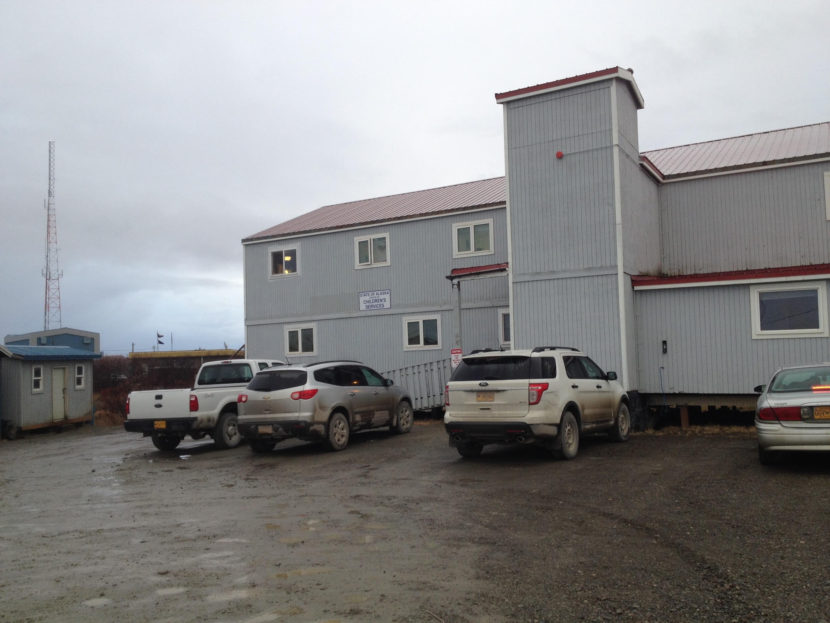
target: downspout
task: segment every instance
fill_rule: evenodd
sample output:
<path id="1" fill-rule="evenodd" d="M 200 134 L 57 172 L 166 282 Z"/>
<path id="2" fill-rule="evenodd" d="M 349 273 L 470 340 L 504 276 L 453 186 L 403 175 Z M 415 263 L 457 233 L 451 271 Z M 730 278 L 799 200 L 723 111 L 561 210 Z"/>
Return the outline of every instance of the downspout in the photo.
<path id="1" fill-rule="evenodd" d="M 623 387 L 629 390 L 628 352 L 627 335 L 627 317 L 625 303 L 625 282 L 623 240 L 622 207 L 621 186 L 619 131 L 619 126 L 617 102 L 617 80 L 612 80 L 611 85 L 612 146 L 613 162 L 615 226 L 618 300 L 618 316 L 620 331 L 621 365 L 621 378 Z"/>
<path id="2" fill-rule="evenodd" d="M 505 203 L 506 217 L 508 266 L 512 269 L 508 271 L 508 297 L 509 323 L 511 343 L 511 349 L 517 348 L 519 343 L 516 336 L 515 329 L 514 298 L 513 270 L 514 260 L 512 253 L 512 239 L 510 189 L 509 178 L 509 159 L 508 138 L 507 115 L 507 105 L 503 103 L 503 122 L 505 173 Z"/>

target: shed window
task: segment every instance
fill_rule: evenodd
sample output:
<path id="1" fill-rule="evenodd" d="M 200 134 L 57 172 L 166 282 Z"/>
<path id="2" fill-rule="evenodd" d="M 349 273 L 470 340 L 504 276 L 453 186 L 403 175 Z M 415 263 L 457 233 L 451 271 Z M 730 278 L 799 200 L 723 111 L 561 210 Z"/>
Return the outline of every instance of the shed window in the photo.
<path id="1" fill-rule="evenodd" d="M 386 266 L 390 265 L 389 254 L 389 235 L 385 233 L 383 234 L 355 238 L 355 268 L 364 268 L 378 266 Z"/>
<path id="2" fill-rule="evenodd" d="M 32 366 L 32 393 L 39 393 L 43 391 L 43 367 L 39 365 Z"/>
<path id="3" fill-rule="evenodd" d="M 408 317 L 403 319 L 404 335 L 404 350 L 421 350 L 438 349 L 441 347 L 440 340 L 440 318 L 437 316 L 426 316 L 422 317 Z"/>
<path id="4" fill-rule="evenodd" d="M 75 367 L 75 384 L 74 382 L 75 389 L 83 389 L 85 386 L 85 366 L 82 364 L 76 364 Z"/>
<path id="5" fill-rule="evenodd" d="M 493 254 L 493 223 L 492 219 L 473 222 L 461 223 L 453 225 L 453 257 L 459 257 L 490 254 Z"/>
<path id="6" fill-rule="evenodd" d="M 270 273 L 271 277 L 275 277 L 293 275 L 298 272 L 298 248 L 291 248 L 289 249 L 275 249 L 270 251 Z"/>
<path id="7" fill-rule="evenodd" d="M 752 323 L 753 335 L 754 339 L 801 337 L 828 337 L 826 286 L 820 282 L 803 283 L 757 286 L 751 287 Z"/>

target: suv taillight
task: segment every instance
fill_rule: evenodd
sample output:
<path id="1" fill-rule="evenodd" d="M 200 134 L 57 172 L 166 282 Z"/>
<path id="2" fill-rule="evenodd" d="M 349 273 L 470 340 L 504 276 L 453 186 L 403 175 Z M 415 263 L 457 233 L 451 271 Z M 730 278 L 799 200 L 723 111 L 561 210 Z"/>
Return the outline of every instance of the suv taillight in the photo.
<path id="1" fill-rule="evenodd" d="M 126 415 L 129 416 L 130 412 L 130 402 L 129 395 L 126 400 Z"/>
<path id="2" fill-rule="evenodd" d="M 189 408 L 190 412 L 197 412 L 199 409 L 199 404 L 197 395 L 194 394 L 190 394 L 189 399 Z"/>
<path id="3" fill-rule="evenodd" d="M 449 393 L 449 388 L 448 383 L 446 386 L 445 384 L 444 399 L 444 405 L 446 406 L 450 406 Z"/>
<path id="4" fill-rule="evenodd" d="M 318 393 L 318 389 L 308 389 L 294 392 L 290 396 L 292 400 L 308 400 L 314 397 Z"/>
<path id="5" fill-rule="evenodd" d="M 794 406 L 788 407 L 777 407 L 779 408 L 765 407 L 759 410 L 758 416 L 760 420 L 773 421 L 798 421 L 802 420 L 802 407 Z"/>
<path id="6" fill-rule="evenodd" d="M 248 399 L 248 395 L 246 394 L 239 394 L 237 398 L 237 402 L 240 403 L 247 403 Z"/>
<path id="7" fill-rule="evenodd" d="M 528 387 L 528 405 L 535 405 L 539 403 L 542 397 L 542 395 L 549 387 L 549 383 L 530 383 Z"/>

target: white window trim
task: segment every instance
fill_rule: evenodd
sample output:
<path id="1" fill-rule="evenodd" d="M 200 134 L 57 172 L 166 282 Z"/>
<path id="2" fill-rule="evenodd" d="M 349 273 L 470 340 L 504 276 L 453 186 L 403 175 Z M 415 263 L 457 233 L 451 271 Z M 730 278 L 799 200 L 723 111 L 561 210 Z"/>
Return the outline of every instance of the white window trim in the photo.
<path id="1" fill-rule="evenodd" d="M 286 244 L 269 247 L 267 253 L 267 264 L 266 268 L 269 281 L 270 280 L 279 279 L 292 278 L 300 274 L 301 270 L 301 264 L 299 258 L 301 252 L 300 245 L 296 243 L 294 244 Z M 293 250 L 296 254 L 296 264 L 297 270 L 293 273 L 275 274 L 272 272 L 273 264 L 273 253 L 287 250 Z"/>
<path id="2" fill-rule="evenodd" d="M 752 333 L 752 339 L 774 339 L 812 337 L 830 337 L 830 330 L 828 330 L 827 295 L 826 282 L 792 282 L 784 283 L 750 286 Z M 796 330 L 762 331 L 760 327 L 760 293 L 769 292 L 777 292 L 791 290 L 808 290 L 813 288 L 817 291 L 819 323 L 818 329 Z"/>
<path id="3" fill-rule="evenodd" d="M 367 235 L 354 238 L 355 269 L 362 269 L 386 266 L 391 265 L 391 253 L 389 236 L 388 232 L 384 233 Z M 372 253 L 372 240 L 379 238 L 386 238 L 387 261 L 383 262 L 375 262 Z M 362 241 L 369 241 L 370 261 L 366 264 L 359 264 L 359 243 Z"/>
<path id="4" fill-rule="evenodd" d="M 453 250 L 453 257 L 457 258 L 477 256 L 490 255 L 494 254 L 494 241 L 493 218 L 453 224 L 452 236 Z M 474 234 L 473 229 L 475 225 L 488 224 L 489 236 L 489 249 L 486 251 L 476 251 L 472 250 L 468 252 L 460 252 L 458 249 L 458 230 L 464 228 L 470 228 L 471 244 L 474 248 Z"/>
<path id="5" fill-rule="evenodd" d="M 295 357 L 316 356 L 318 347 L 318 335 L 316 322 L 308 324 L 288 325 L 284 327 L 284 351 L 286 356 L 291 357 Z M 293 352 L 289 351 L 289 333 L 293 331 L 301 331 L 304 329 L 311 329 L 313 338 L 314 346 L 313 351 L 305 351 Z M 298 343 L 302 349 L 302 340 L 301 335 L 298 335 L 299 338 Z"/>
<path id="6" fill-rule="evenodd" d="M 74 369 L 74 381 L 73 386 L 75 390 L 81 390 L 85 389 L 86 373 L 86 366 L 83 364 L 75 364 Z M 79 376 L 78 372 L 79 367 L 82 372 Z M 78 380 L 80 377 L 80 384 L 78 384 Z"/>
<path id="7" fill-rule="evenodd" d="M 32 365 L 32 373 L 31 390 L 33 394 L 42 393 L 44 392 L 44 367 L 41 365 Z M 39 387 L 35 387 L 35 381 L 39 379 Z M 37 376 L 35 374 L 36 369 L 41 373 Z"/>
<path id="8" fill-rule="evenodd" d="M 441 320 L 440 315 L 423 315 L 419 316 L 412 316 L 404 317 L 402 322 L 403 338 L 403 346 L 405 351 L 438 350 L 442 348 L 441 329 Z M 423 320 L 437 320 L 438 345 L 423 345 Z M 417 322 L 420 324 L 420 332 L 421 344 L 417 345 L 410 345 L 408 342 L 408 333 L 407 326 L 409 322 Z"/>
<path id="9" fill-rule="evenodd" d="M 499 308 L 497 316 L 498 328 L 499 342 L 501 347 L 510 348 L 511 341 L 505 339 L 504 332 L 504 316 L 510 314 L 510 308 Z"/>

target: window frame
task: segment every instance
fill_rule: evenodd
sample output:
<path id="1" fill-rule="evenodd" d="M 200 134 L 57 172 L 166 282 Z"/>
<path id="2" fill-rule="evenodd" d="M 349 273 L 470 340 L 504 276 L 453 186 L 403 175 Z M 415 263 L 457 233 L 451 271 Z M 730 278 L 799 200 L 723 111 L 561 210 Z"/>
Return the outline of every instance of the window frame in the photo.
<path id="1" fill-rule="evenodd" d="M 452 236 L 453 252 L 453 258 L 458 258 L 489 255 L 494 254 L 494 243 L 493 218 L 488 218 L 474 221 L 470 221 L 453 224 Z M 475 241 L 474 230 L 476 225 L 482 225 L 487 223 L 489 236 L 488 249 L 480 251 L 475 251 Z M 460 251 L 458 247 L 458 232 L 462 229 L 470 229 L 470 235 L 471 251 Z"/>
<path id="2" fill-rule="evenodd" d="M 772 283 L 750 286 L 751 319 L 752 339 L 774 339 L 824 337 L 830 336 L 830 330 L 828 330 L 827 297 L 827 288 L 825 282 L 813 281 L 795 281 L 791 282 Z M 816 290 L 817 297 L 818 329 L 771 330 L 761 330 L 760 294 L 770 292 L 798 291 L 796 290 Z"/>
<path id="3" fill-rule="evenodd" d="M 391 260 L 390 237 L 388 232 L 383 233 L 360 236 L 354 238 L 355 268 L 359 270 L 369 268 L 391 266 Z M 373 240 L 382 238 L 386 241 L 386 261 L 382 262 L 374 262 L 374 251 Z M 362 264 L 360 261 L 359 247 L 361 242 L 368 242 L 370 259 L 368 263 Z"/>
<path id="4" fill-rule="evenodd" d="M 32 366 L 31 371 L 31 393 L 36 394 L 44 392 L 44 373 L 43 375 L 44 365 L 37 364 Z"/>
<path id="5" fill-rule="evenodd" d="M 441 317 L 437 314 L 429 315 L 407 316 L 402 319 L 403 339 L 403 347 L 405 351 L 439 350 L 442 348 L 441 331 Z M 437 344 L 433 345 L 424 345 L 424 339 L 423 322 L 429 320 L 435 320 L 437 325 L 436 329 L 437 333 Z M 415 345 L 409 345 L 408 325 L 413 322 L 418 322 L 419 326 L 419 344 Z"/>
<path id="6" fill-rule="evenodd" d="M 505 332 L 505 317 L 507 317 L 507 330 L 510 331 L 510 308 L 500 308 L 497 310 L 499 343 L 501 347 L 510 348 L 512 340 L 510 339 L 506 339 Z"/>
<path id="7" fill-rule="evenodd" d="M 303 357 L 311 357 L 317 355 L 318 337 L 316 323 L 307 323 L 303 324 L 286 325 L 284 328 L 284 351 L 286 356 Z M 302 351 L 302 330 L 310 329 L 312 332 L 313 347 L 311 351 Z M 290 345 L 290 332 L 298 332 L 298 339 L 299 351 L 291 351 L 289 347 Z"/>
<path id="8" fill-rule="evenodd" d="M 300 244 L 284 244 L 286 245 L 272 246 L 268 248 L 267 265 L 268 276 L 269 280 L 277 279 L 290 278 L 300 274 L 300 263 L 299 259 L 300 249 Z M 287 272 L 277 273 L 273 272 L 274 268 L 274 253 L 283 253 L 283 267 L 285 264 L 285 251 L 293 251 L 295 255 L 294 260 L 295 269 L 294 272 Z"/>
<path id="9" fill-rule="evenodd" d="M 74 390 L 83 390 L 86 386 L 85 382 L 86 378 L 86 366 L 83 364 L 75 364 L 74 369 Z"/>

